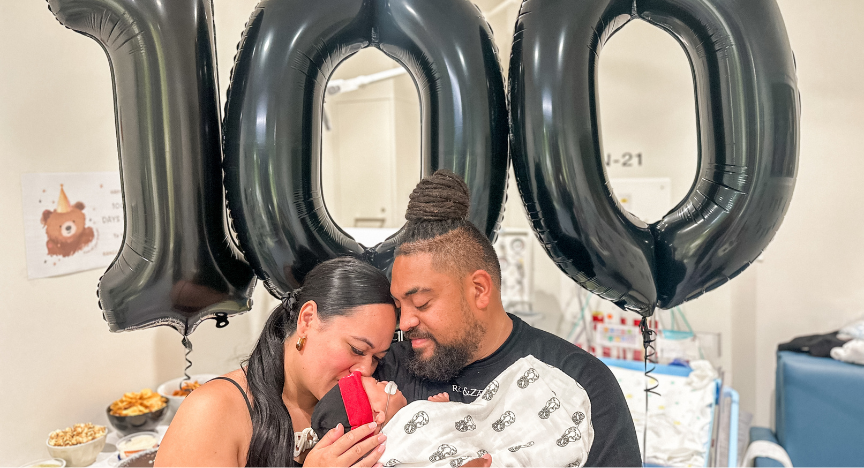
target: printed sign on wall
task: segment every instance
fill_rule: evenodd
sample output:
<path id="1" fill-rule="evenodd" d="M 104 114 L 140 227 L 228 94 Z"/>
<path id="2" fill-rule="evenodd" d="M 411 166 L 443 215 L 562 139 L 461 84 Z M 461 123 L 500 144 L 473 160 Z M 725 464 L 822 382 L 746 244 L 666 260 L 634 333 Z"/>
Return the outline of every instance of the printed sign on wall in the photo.
<path id="1" fill-rule="evenodd" d="M 121 245 L 124 228 L 124 217 L 119 172 L 92 172 L 88 173 L 31 173 L 22 175 L 23 206 L 28 276 L 32 279 L 62 275 L 87 270 L 107 267 L 115 257 Z"/>

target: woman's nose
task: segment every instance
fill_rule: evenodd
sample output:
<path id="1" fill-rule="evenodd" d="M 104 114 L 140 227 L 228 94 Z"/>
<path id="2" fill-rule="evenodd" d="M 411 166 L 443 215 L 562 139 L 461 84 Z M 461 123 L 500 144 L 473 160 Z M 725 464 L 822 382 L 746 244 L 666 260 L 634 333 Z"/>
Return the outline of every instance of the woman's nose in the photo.
<path id="1" fill-rule="evenodd" d="M 350 372 L 356 371 L 360 372 L 362 376 L 367 377 L 371 376 L 375 369 L 375 365 L 371 356 L 367 356 L 350 368 Z"/>

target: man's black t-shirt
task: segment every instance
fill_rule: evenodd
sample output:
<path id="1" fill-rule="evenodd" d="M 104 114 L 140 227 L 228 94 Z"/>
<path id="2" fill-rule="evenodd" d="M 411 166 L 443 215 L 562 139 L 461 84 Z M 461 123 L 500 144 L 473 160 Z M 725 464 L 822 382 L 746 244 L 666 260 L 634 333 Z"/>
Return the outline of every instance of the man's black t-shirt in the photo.
<path id="1" fill-rule="evenodd" d="M 489 356 L 466 366 L 460 374 L 450 382 L 433 382 L 419 379 L 408 371 L 406 365 L 411 345 L 409 341 L 393 343 L 389 352 L 379 364 L 374 377 L 380 380 L 395 381 L 409 403 L 443 392 L 448 393 L 451 401 L 468 403 L 474 401 L 494 378 L 522 357 L 531 355 L 548 365 L 556 367 L 572 378 L 585 389 L 590 399 L 591 413 L 587 419 L 592 422 L 595 433 L 593 442 L 585 466 L 641 466 L 641 457 L 634 425 L 624 397 L 615 377 L 605 364 L 580 348 L 556 336 L 530 326 L 514 315 L 508 314 L 513 322 L 513 330 L 502 346 Z"/>

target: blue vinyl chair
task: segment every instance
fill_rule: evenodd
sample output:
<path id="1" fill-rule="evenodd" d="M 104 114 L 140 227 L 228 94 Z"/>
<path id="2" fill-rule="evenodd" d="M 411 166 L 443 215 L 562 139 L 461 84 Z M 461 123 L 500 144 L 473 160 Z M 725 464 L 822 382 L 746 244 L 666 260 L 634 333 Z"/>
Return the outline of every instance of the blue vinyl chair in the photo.
<path id="1" fill-rule="evenodd" d="M 760 427 L 752 427 L 750 433 L 751 442 L 758 440 L 767 440 L 780 445 L 787 453 L 794 466 L 864 466 L 864 366 L 845 363 L 829 358 L 820 358 L 801 353 L 781 351 L 777 353 L 775 431 Z M 782 466 L 777 460 L 761 457 L 755 459 L 755 467 Z"/>

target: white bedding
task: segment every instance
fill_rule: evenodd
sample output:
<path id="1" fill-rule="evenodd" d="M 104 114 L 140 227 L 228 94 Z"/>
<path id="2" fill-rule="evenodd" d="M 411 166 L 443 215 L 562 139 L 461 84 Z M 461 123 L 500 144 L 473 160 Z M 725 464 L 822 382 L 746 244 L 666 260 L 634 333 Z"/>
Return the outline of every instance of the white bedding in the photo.
<path id="1" fill-rule="evenodd" d="M 685 466 L 692 467 L 705 466 L 707 449 L 710 440 L 713 405 L 716 389 L 716 373 L 707 361 L 696 361 L 691 363 L 694 370 L 689 377 L 670 376 L 655 373 L 649 374 L 659 380 L 659 386 L 656 390 L 660 395 L 650 395 L 649 403 L 647 463 L 666 466 Z M 643 372 L 610 366 L 611 370 L 618 380 L 632 415 L 639 440 L 640 449 L 644 452 L 643 430 L 645 423 L 645 377 Z"/>

